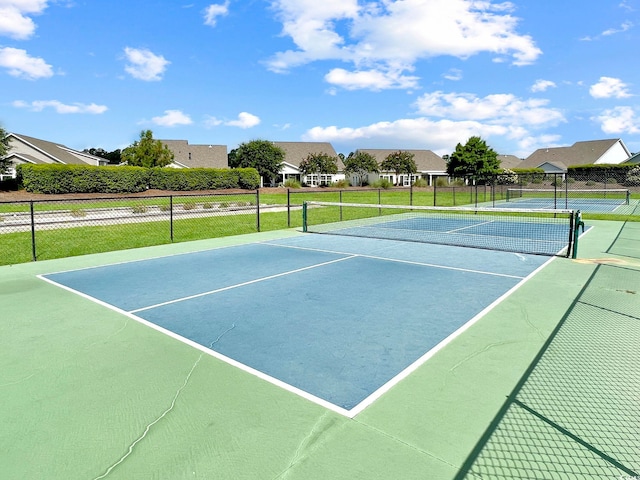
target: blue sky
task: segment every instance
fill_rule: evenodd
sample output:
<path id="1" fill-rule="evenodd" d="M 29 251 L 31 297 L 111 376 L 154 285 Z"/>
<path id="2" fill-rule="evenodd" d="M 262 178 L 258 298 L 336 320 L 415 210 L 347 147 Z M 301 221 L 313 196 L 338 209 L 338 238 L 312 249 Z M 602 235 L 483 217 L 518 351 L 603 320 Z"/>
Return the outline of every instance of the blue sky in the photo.
<path id="1" fill-rule="evenodd" d="M 430 149 L 442 156 L 473 135 L 480 136 L 499 153 L 526 157 L 538 148 L 570 145 L 578 141 L 621 137 L 632 153 L 640 150 L 640 79 L 637 54 L 640 37 L 640 0 L 517 0 L 506 2 L 483 0 L 237 0 L 192 2 L 139 0 L 128 2 L 64 0 L 0 0 L 0 124 L 8 131 L 54 141 L 76 149 L 96 147 L 112 150 L 130 145 L 142 130 L 151 129 L 155 138 L 188 140 L 192 144 L 217 144 L 235 148 L 238 144 L 256 139 L 279 141 L 327 141 L 345 155 L 359 148 Z"/>

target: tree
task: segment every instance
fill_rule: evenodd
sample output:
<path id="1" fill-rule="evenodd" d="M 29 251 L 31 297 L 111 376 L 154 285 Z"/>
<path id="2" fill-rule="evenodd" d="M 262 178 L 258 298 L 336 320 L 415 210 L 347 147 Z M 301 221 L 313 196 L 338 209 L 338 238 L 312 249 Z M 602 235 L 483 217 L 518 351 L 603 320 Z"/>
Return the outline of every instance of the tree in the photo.
<path id="1" fill-rule="evenodd" d="M 413 174 L 417 172 L 417 167 L 414 160 L 414 154 L 406 151 L 398 151 L 388 155 L 380 164 L 380 169 L 384 171 L 394 171 L 396 178 L 396 184 L 397 186 L 400 174 Z"/>
<path id="2" fill-rule="evenodd" d="M 247 143 L 240 144 L 237 149 L 231 150 L 228 155 L 228 163 L 231 168 L 255 168 L 261 177 L 272 184 L 282 170 L 285 154 L 284 150 L 276 145 L 272 142 L 265 140 L 254 140 Z"/>
<path id="3" fill-rule="evenodd" d="M 338 167 L 337 165 L 338 157 L 333 157 L 325 153 L 310 153 L 307 158 L 301 161 L 299 168 L 302 174 L 305 175 L 315 174 L 319 176 L 322 175 L 332 175 L 338 173 Z"/>
<path id="4" fill-rule="evenodd" d="M 458 143 L 455 150 L 448 159 L 447 166 L 447 172 L 450 176 L 457 177 L 471 176 L 475 180 L 483 180 L 492 175 L 500 173 L 500 162 L 496 152 L 491 148 L 487 146 L 486 142 L 479 137 L 473 135 L 464 146 Z"/>
<path id="5" fill-rule="evenodd" d="M 131 166 L 140 166 L 148 168 L 157 167 L 163 167 L 170 164 L 174 158 L 173 152 L 159 140 L 154 140 L 153 135 L 151 130 L 147 130 L 140 133 L 140 140 L 135 142 L 130 146 L 124 149 L 121 154 L 121 160 Z"/>
<path id="6" fill-rule="evenodd" d="M 117 164 L 121 163 L 121 155 L 122 153 L 120 149 L 117 149 L 111 152 L 107 152 L 107 151 L 101 148 L 89 148 L 82 151 L 91 155 L 107 159 L 110 164 Z"/>
<path id="7" fill-rule="evenodd" d="M 358 151 L 356 152 L 351 152 L 347 158 L 343 160 L 345 167 L 345 174 L 356 176 L 358 179 L 361 186 L 362 184 L 362 178 L 366 176 L 369 173 L 379 173 L 379 166 L 375 157 L 367 152 Z"/>
<path id="8" fill-rule="evenodd" d="M 6 158 L 9 151 L 11 147 L 9 142 L 8 133 L 0 126 L 0 174 L 6 173 L 11 165 L 11 163 L 8 158 Z"/>

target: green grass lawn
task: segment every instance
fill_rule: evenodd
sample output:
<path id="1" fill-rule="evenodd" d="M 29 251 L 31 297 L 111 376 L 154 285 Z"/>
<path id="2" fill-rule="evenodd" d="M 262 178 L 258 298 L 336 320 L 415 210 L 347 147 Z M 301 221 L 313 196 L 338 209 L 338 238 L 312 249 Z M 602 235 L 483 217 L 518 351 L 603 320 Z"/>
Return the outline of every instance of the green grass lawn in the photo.
<path id="1" fill-rule="evenodd" d="M 200 218 L 183 219 L 174 214 L 173 239 L 168 217 L 161 221 L 146 221 L 141 218 L 139 222 L 113 225 L 95 225 L 42 230 L 36 224 L 35 245 L 37 260 L 42 260 L 171 243 L 251 233 L 258 230 L 255 209 L 249 209 L 246 214 L 220 215 L 209 215 L 213 208 L 225 208 L 231 205 L 255 205 L 255 192 L 244 194 L 194 195 L 151 197 L 61 201 L 34 202 L 34 210 L 39 213 L 47 211 L 55 212 L 66 211 L 78 218 L 83 218 L 87 211 L 94 209 L 113 209 L 130 208 L 132 214 L 145 212 L 156 207 L 167 213 L 169 202 L 173 202 L 174 213 L 188 211 L 203 214 Z M 438 187 L 435 196 L 433 189 L 359 189 L 336 191 L 328 189 L 302 189 L 279 193 L 260 193 L 260 204 L 286 206 L 288 201 L 293 206 L 299 206 L 305 201 L 319 201 L 395 205 L 448 206 L 492 202 L 491 191 L 487 188 L 474 189 L 467 187 Z M 0 233 L 0 265 L 16 264 L 32 261 L 33 257 L 31 232 Z M 260 212 L 260 231 L 266 231 L 302 227 L 302 213 L 299 208 L 274 212 L 264 208 Z M 0 203 L 0 225 L 13 214 L 30 212 L 29 202 Z M 640 221 L 640 211 L 632 215 L 587 213 L 583 216 L 587 220 Z M 328 210 L 313 220 L 320 223 L 339 220 L 335 213 Z M 494 197 L 500 197 L 502 193 L 497 189 Z M 640 198 L 640 194 L 633 194 L 632 199 Z"/>

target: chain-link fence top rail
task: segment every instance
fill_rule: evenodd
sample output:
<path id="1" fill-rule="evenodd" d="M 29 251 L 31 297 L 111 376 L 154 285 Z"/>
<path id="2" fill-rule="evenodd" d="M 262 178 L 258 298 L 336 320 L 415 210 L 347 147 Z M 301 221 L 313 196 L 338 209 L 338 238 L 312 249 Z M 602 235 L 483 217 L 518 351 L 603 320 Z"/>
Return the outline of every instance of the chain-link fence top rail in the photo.
<path id="1" fill-rule="evenodd" d="M 640 270 L 623 265 L 599 265 L 579 296 L 530 367 L 466 462 L 456 479 L 597 479 L 640 478 L 640 349 Z"/>

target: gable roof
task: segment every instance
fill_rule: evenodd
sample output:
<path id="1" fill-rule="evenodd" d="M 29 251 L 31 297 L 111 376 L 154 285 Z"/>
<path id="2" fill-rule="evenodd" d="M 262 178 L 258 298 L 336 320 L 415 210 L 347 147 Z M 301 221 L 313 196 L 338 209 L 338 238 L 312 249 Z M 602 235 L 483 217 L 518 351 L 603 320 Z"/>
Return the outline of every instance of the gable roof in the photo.
<path id="1" fill-rule="evenodd" d="M 11 143 L 10 157 L 11 156 L 25 160 L 29 163 L 51 163 L 85 165 L 105 165 L 108 161 L 106 159 L 75 150 L 60 144 L 20 134 L 10 133 L 8 136 Z"/>
<path id="2" fill-rule="evenodd" d="M 160 140 L 164 145 L 174 153 L 174 164 L 179 167 L 186 168 L 228 168 L 228 157 L 226 145 L 190 145 L 187 140 Z"/>
<path id="3" fill-rule="evenodd" d="M 396 149 L 358 149 L 359 152 L 367 153 L 375 157 L 376 161 L 380 164 L 388 156 L 399 151 L 408 152 L 414 155 L 414 160 L 418 172 L 446 172 L 446 162 L 439 156 L 430 150 Z"/>
<path id="4" fill-rule="evenodd" d="M 620 139 L 607 139 L 605 140 L 598 140 L 577 142 L 569 147 L 559 147 L 538 149 L 533 153 L 522 163 L 521 168 L 537 168 L 546 163 L 553 165 L 564 170 L 570 166 L 590 164 L 595 164 L 614 148 L 618 146 L 623 154 L 628 158 L 630 154 Z"/>
<path id="5" fill-rule="evenodd" d="M 624 162 L 622 163 L 627 164 L 640 164 L 640 152 L 634 154 L 628 159 Z"/>
<path id="6" fill-rule="evenodd" d="M 521 168 L 522 162 L 523 164 L 523 159 L 518 157 L 514 155 L 508 155 L 498 154 L 497 158 L 500 162 L 500 168 L 506 169 Z"/>
<path id="7" fill-rule="evenodd" d="M 311 154 L 325 154 L 334 157 L 338 157 L 338 168 L 340 171 L 344 169 L 344 165 L 342 161 L 338 156 L 333 146 L 328 142 L 279 142 L 277 141 L 272 143 L 281 148 L 285 153 L 284 161 L 289 164 L 295 167 L 299 167 L 300 163 L 304 160 Z"/>

